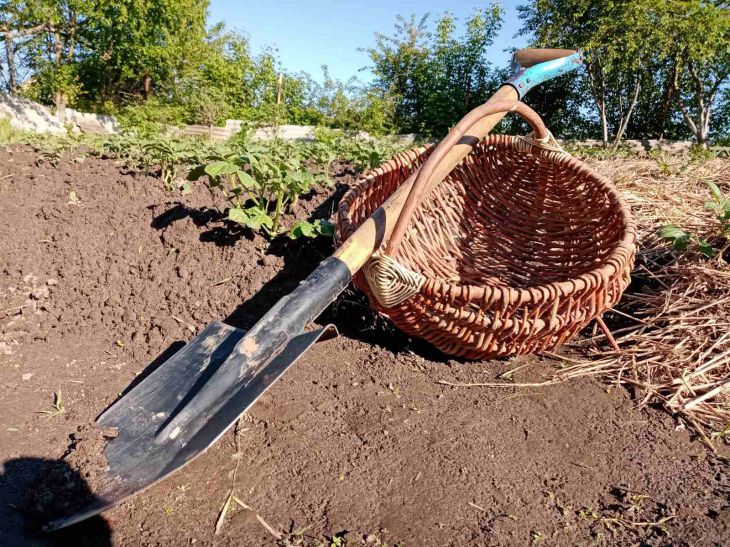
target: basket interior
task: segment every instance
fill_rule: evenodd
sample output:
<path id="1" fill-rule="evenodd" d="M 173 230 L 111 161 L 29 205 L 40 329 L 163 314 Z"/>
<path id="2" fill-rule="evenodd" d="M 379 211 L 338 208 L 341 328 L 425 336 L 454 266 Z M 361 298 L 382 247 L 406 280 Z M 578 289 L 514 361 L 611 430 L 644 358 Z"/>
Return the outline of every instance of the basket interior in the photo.
<path id="1" fill-rule="evenodd" d="M 511 140 L 494 142 L 488 139 L 480 144 L 419 206 L 395 258 L 406 266 L 429 277 L 461 285 L 489 284 L 525 288 L 571 279 L 602 265 L 621 239 L 624 228 L 618 205 L 611 200 L 601 179 L 566 161 L 550 161 L 514 148 Z"/>

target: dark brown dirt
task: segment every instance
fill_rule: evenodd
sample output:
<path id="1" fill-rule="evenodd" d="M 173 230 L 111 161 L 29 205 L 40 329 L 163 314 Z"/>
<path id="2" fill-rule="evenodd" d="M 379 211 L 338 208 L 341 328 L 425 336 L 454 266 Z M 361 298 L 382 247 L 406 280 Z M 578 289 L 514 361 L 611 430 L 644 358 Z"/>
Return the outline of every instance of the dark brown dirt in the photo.
<path id="1" fill-rule="evenodd" d="M 96 491 L 101 485 L 101 479 L 108 468 L 108 463 L 103 454 L 104 449 L 109 441 L 117 437 L 118 433 L 117 428 L 101 428 L 94 423 L 90 423 L 79 427 L 76 433 L 71 436 L 72 443 L 68 452 L 63 459 L 72 469 L 76 470 L 92 491 Z"/>
<path id="2" fill-rule="evenodd" d="M 351 545 L 592 545 L 723 545 L 730 538 L 729 475 L 727 467 L 663 412 L 638 407 L 625 391 L 588 379 L 531 390 L 447 387 L 437 381 L 483 382 L 524 364 L 514 375 L 517 381 L 540 381 L 557 363 L 537 357 L 472 363 L 455 362 L 373 320 L 360 295 L 348 291 L 320 320 L 335 322 L 343 336 L 318 345 L 259 401 L 240 425 L 237 438 L 230 431 L 214 448 L 177 474 L 99 518 L 58 535 L 40 536 L 21 505 L 31 485 L 56 462 L 88 489 L 87 478 L 64 459 L 69 433 L 92 420 L 150 365 L 167 357 L 209 321 L 222 319 L 237 327 L 248 327 L 332 251 L 329 241 L 268 242 L 262 237 L 225 224 L 219 212 L 225 203 L 200 184 L 189 197 L 165 194 L 158 179 L 120 171 L 111 160 L 65 158 L 58 167 L 34 165 L 34 152 L 16 148 L 0 153 L 0 454 L 3 464 L 0 480 L 0 544 L 227 545 L 317 544 L 339 533 Z M 314 193 L 301 201 L 297 216 L 329 217 L 351 176 L 341 165 L 336 190 Z M 215 522 L 231 489 L 250 510 L 234 505 L 217 536 Z M 47 414 L 58 391 L 63 393 L 64 413 Z M 262 523 L 263 519 L 280 535 L 279 541 Z"/>

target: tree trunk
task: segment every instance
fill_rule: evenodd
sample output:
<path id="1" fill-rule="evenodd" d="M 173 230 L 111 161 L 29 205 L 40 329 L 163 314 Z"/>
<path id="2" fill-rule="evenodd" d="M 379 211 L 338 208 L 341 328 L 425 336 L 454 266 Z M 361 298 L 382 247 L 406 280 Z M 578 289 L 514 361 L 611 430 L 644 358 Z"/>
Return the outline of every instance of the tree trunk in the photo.
<path id="1" fill-rule="evenodd" d="M 143 80 L 143 84 L 144 96 L 145 100 L 149 99 L 152 93 L 152 87 L 151 77 L 149 74 L 145 74 Z"/>
<path id="2" fill-rule="evenodd" d="M 604 148 L 608 148 L 608 125 L 606 112 L 605 87 L 605 82 L 600 64 L 589 63 L 586 67 L 589 78 L 589 84 L 592 94 L 594 100 L 598 109 L 601 122 L 602 132 L 602 144 Z M 600 84 L 596 83 L 600 78 Z"/>
<path id="3" fill-rule="evenodd" d="M 11 93 L 17 93 L 17 86 L 14 62 L 13 42 L 9 32 L 5 32 L 4 36 L 6 55 L 6 62 L 8 70 L 9 84 L 9 89 Z"/>
<path id="4" fill-rule="evenodd" d="M 601 101 L 599 105 L 599 109 L 602 129 L 602 144 L 604 148 L 608 148 L 608 124 L 606 114 L 605 106 L 605 102 Z"/>
<path id="5" fill-rule="evenodd" d="M 638 102 L 638 97 L 641 86 L 640 76 L 637 74 L 634 88 L 633 95 L 626 111 L 622 116 L 614 141 L 613 147 L 613 151 L 617 150 L 635 107 Z"/>
<path id="6" fill-rule="evenodd" d="M 68 100 L 67 96 L 61 91 L 56 91 L 54 95 L 54 99 L 56 110 L 56 117 L 61 123 L 65 123 L 66 119 L 66 108 Z"/>
<path id="7" fill-rule="evenodd" d="M 665 132 L 666 124 L 673 97 L 674 87 L 672 83 L 674 80 L 674 74 L 677 70 L 676 60 L 673 65 L 672 72 L 669 79 L 667 81 L 667 85 L 663 107 L 658 129 L 658 139 L 663 141 Z"/>
<path id="8" fill-rule="evenodd" d="M 697 139 L 699 146 L 706 147 L 709 133 L 709 125 L 711 117 L 712 102 L 719 87 L 719 82 L 715 86 L 706 103 L 704 96 L 702 82 L 692 64 L 689 63 L 688 68 L 696 86 L 697 120 L 694 120 L 690 111 L 682 98 L 679 81 L 679 71 L 675 72 L 673 84 L 679 106 L 683 116 L 693 135 Z"/>

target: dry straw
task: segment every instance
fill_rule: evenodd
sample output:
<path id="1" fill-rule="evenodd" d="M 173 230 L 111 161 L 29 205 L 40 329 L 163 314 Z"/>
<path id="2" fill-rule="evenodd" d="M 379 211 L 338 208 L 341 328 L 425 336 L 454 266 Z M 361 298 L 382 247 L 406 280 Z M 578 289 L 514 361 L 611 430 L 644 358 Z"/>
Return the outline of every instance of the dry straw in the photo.
<path id="1" fill-rule="evenodd" d="M 653 159 L 616 159 L 591 162 L 593 168 L 615 182 L 629 203 L 638 224 L 639 248 L 633 280 L 616 309 L 614 333 L 621 349 L 617 352 L 606 345 L 595 345 L 601 334 L 576 343 L 590 353 L 588 359 L 573 363 L 557 375 L 563 379 L 593 374 L 635 386 L 641 392 L 643 402 L 661 402 L 668 410 L 684 417 L 710 447 L 717 437 L 727 437 L 730 420 L 730 266 L 727 262 L 728 252 L 711 259 L 691 250 L 677 257 L 659 235 L 662 225 L 673 224 L 714 241 L 716 249 L 724 247 L 728 243 L 717 237 L 719 222 L 713 212 L 705 210 L 704 204 L 712 198 L 706 182 L 714 181 L 730 196 L 730 160 L 718 158 L 703 162 L 691 162 L 687 158 L 660 156 Z"/>

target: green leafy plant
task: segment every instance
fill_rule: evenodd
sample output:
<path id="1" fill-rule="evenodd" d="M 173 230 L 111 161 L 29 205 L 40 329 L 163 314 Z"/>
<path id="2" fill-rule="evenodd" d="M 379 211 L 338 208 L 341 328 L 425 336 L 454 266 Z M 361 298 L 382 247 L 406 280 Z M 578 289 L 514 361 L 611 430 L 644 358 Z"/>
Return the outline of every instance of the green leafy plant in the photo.
<path id="1" fill-rule="evenodd" d="M 306 169 L 297 150 L 293 149 L 288 145 L 266 147 L 259 145 L 252 145 L 241 152 L 230 154 L 194 168 L 188 176 L 188 180 L 196 180 L 207 174 L 211 187 L 220 187 L 226 194 L 226 198 L 232 205 L 228 214 L 228 219 L 257 231 L 262 230 L 270 235 L 276 236 L 281 232 L 280 222 L 282 213 L 287 207 L 296 205 L 300 195 L 309 191 L 313 185 L 321 179 Z"/>
<path id="2" fill-rule="evenodd" d="M 160 176 L 166 190 L 171 191 L 179 189 L 184 193 L 190 193 L 190 186 L 184 182 L 179 182 L 179 173 L 182 166 L 186 164 L 191 156 L 191 152 L 189 144 L 182 141 L 161 137 L 147 142 L 142 145 L 142 149 L 144 153 L 143 160 L 149 168 L 159 164 L 160 172 Z"/>
<path id="3" fill-rule="evenodd" d="M 287 234 L 290 239 L 299 239 L 303 237 L 308 238 L 315 238 L 321 235 L 324 236 L 333 236 L 335 232 L 334 225 L 326 220 L 318 219 L 313 222 L 311 222 L 304 220 L 296 222 L 290 229 Z"/>
<path id="4" fill-rule="evenodd" d="M 386 161 L 396 152 L 397 148 L 393 145 L 383 140 L 371 139 L 372 140 L 356 139 L 348 139 L 342 148 L 341 153 L 342 158 L 353 163 L 358 169 L 364 172 L 374 168 Z"/>
<path id="5" fill-rule="evenodd" d="M 323 142 L 315 142 L 308 150 L 308 157 L 318 165 L 321 169 L 321 174 L 328 184 L 332 182 L 329 176 L 332 163 L 338 158 L 337 151 L 334 145 Z"/>
<path id="6" fill-rule="evenodd" d="M 661 228 L 660 233 L 661 237 L 670 241 L 674 251 L 683 252 L 689 249 L 695 250 L 710 258 L 717 256 L 722 257 L 723 253 L 730 247 L 730 208 L 730 199 L 725 196 L 717 184 L 712 181 L 706 181 L 714 199 L 705 203 L 705 209 L 714 212 L 718 223 L 710 237 L 723 243 L 723 247 L 718 250 L 713 245 L 710 239 L 693 234 L 676 225 L 666 225 Z"/>
<path id="7" fill-rule="evenodd" d="M 718 185 L 712 181 L 706 181 L 713 195 L 713 201 L 708 202 L 705 204 L 705 208 L 715 213 L 720 224 L 720 231 L 721 235 L 726 236 L 730 235 L 730 199 L 724 195 Z"/>

